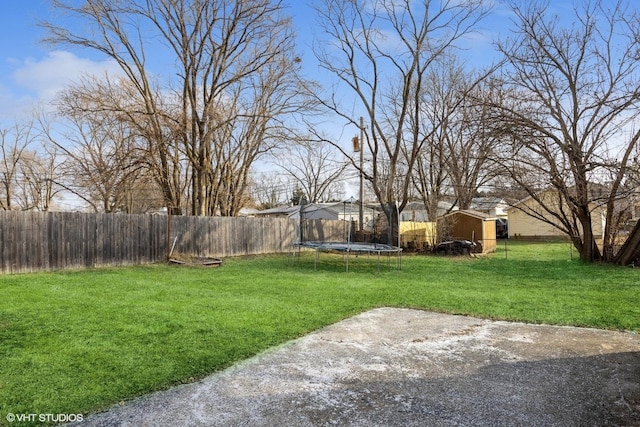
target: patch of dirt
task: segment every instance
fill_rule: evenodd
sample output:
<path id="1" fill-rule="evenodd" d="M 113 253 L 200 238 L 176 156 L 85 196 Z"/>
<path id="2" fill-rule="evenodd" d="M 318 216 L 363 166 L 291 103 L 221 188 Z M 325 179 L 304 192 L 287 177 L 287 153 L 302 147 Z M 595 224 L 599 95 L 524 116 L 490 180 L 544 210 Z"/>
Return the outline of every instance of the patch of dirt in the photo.
<path id="1" fill-rule="evenodd" d="M 186 254 L 175 253 L 170 257 L 169 262 L 173 264 L 189 266 L 216 267 L 220 267 L 223 261 L 219 258 L 209 257 L 204 257 Z"/>

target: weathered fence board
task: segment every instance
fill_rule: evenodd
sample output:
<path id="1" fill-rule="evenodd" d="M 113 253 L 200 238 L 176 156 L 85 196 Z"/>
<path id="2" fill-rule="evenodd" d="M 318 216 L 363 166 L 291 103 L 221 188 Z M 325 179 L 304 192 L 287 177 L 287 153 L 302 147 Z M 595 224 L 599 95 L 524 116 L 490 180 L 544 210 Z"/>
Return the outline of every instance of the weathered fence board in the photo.
<path id="1" fill-rule="evenodd" d="M 119 265 L 128 265 L 164 261 L 175 241 L 175 252 L 201 256 L 224 257 L 285 252 L 301 238 L 301 224 L 297 221 L 281 218 L 254 218 L 145 215 L 97 214 L 62 212 L 28 212 L 0 211 L 0 273 L 12 273 Z M 307 220 L 303 225 L 303 240 L 347 240 L 345 221 Z"/>

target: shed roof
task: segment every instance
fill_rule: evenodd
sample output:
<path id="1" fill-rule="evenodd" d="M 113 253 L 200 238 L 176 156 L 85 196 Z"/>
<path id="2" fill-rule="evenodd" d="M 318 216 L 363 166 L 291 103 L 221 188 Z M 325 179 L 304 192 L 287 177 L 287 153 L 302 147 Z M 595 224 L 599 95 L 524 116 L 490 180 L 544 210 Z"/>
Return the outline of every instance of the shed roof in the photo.
<path id="1" fill-rule="evenodd" d="M 454 211 L 441 217 L 442 218 L 446 218 L 455 215 L 464 215 L 472 217 L 483 220 L 488 220 L 492 219 L 490 216 L 482 212 L 477 211 L 473 210 L 457 210 L 459 211 Z"/>

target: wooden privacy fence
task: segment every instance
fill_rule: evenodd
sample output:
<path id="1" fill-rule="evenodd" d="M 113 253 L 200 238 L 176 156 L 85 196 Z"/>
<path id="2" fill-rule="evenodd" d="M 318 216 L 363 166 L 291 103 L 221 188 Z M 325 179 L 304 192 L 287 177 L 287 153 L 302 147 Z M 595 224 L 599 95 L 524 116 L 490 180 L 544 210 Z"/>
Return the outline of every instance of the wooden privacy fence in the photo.
<path id="1" fill-rule="evenodd" d="M 175 244 L 174 251 L 199 256 L 224 257 L 244 255 L 287 252 L 291 244 L 300 240 L 300 221 L 278 218 L 213 217 L 150 215 L 96 214 L 61 212 L 26 212 L 0 211 L 0 273 L 11 273 L 118 265 L 130 265 L 157 262 L 165 259 L 171 247 Z M 312 240 L 323 240 L 330 236 L 339 240 L 344 221 L 312 220 L 313 224 L 307 223 L 308 230 L 305 238 Z"/>

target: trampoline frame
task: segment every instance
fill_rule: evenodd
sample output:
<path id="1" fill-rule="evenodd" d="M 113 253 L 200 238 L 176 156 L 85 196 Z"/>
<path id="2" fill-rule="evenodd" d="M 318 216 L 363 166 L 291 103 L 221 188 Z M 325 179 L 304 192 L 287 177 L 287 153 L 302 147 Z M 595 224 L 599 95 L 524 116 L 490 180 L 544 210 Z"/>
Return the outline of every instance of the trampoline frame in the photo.
<path id="1" fill-rule="evenodd" d="M 400 212 L 398 211 L 398 246 L 394 246 L 386 244 L 363 242 L 355 242 L 351 241 L 353 217 L 351 215 L 348 225 L 348 239 L 346 242 L 342 241 L 305 241 L 302 234 L 304 218 L 303 208 L 300 211 L 300 242 L 292 244 L 288 260 L 296 259 L 296 247 L 298 260 L 302 248 L 315 249 L 314 266 L 314 271 L 317 271 L 317 266 L 320 252 L 341 252 L 346 254 L 346 272 L 349 272 L 349 256 L 351 252 L 360 253 L 366 253 L 370 256 L 373 253 L 377 254 L 377 260 L 378 274 L 380 271 L 380 257 L 383 253 L 387 255 L 389 264 L 391 253 L 396 253 L 397 261 L 396 269 L 401 271 L 402 265 L 402 248 L 400 245 Z M 353 206 L 354 200 L 351 196 L 350 203 L 350 213 L 353 213 Z M 343 203 L 346 210 L 346 201 Z M 396 209 L 398 209 L 398 205 L 396 201 Z"/>
<path id="2" fill-rule="evenodd" d="M 333 242 L 305 241 L 307 242 L 294 243 L 290 255 L 290 259 L 295 259 L 297 254 L 298 260 L 301 248 L 311 249 L 315 249 L 314 264 L 314 271 L 317 271 L 317 266 L 320 252 L 340 252 L 345 254 L 346 264 L 345 271 L 349 272 L 349 257 L 352 252 L 357 253 L 377 254 L 377 264 L 378 272 L 380 272 L 380 255 L 386 253 L 389 265 L 391 253 L 396 253 L 397 260 L 396 265 L 397 270 L 401 270 L 402 262 L 401 263 L 402 248 L 385 244 L 361 242 Z"/>

